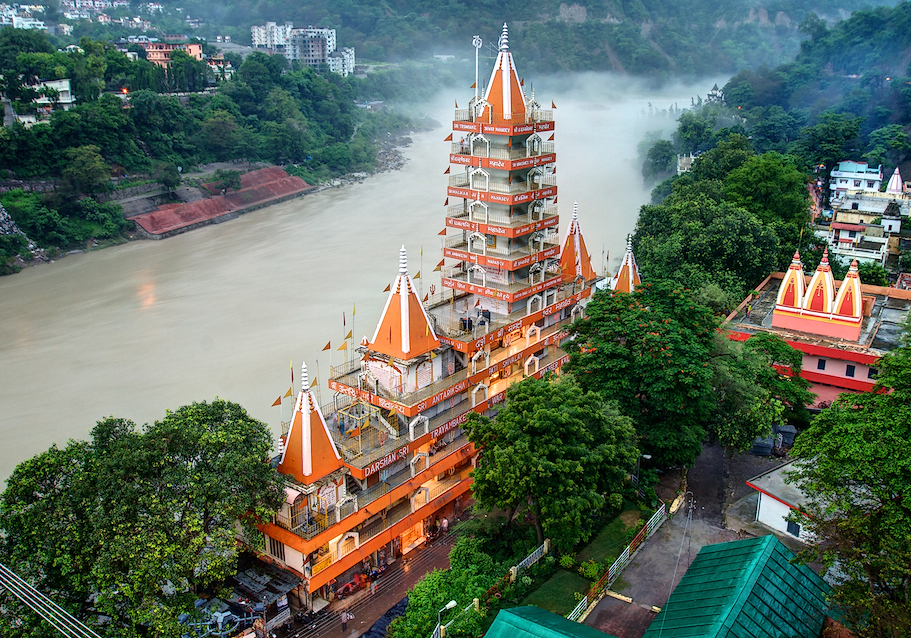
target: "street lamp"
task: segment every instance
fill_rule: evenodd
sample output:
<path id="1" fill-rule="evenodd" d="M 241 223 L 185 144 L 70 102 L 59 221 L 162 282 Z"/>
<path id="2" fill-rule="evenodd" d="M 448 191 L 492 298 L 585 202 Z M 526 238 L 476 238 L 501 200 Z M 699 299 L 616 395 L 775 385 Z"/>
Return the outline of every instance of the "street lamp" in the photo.
<path id="1" fill-rule="evenodd" d="M 652 458 L 651 455 L 645 454 L 641 454 L 637 460 L 636 475 L 636 483 L 637 489 L 639 486 L 639 478 L 640 462 L 642 458 L 649 460 Z"/>
<path id="2" fill-rule="evenodd" d="M 438 632 L 439 638 L 443 638 L 444 634 L 444 630 L 441 623 L 441 615 L 443 611 L 449 610 L 457 606 L 457 602 L 454 600 L 450 600 L 444 607 L 438 611 Z"/>

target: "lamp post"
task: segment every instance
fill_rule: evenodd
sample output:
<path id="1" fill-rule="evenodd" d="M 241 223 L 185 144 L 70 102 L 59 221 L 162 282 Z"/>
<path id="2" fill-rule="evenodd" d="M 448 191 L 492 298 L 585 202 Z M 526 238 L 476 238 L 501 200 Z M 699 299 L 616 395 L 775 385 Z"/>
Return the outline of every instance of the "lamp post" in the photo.
<path id="1" fill-rule="evenodd" d="M 640 462 L 642 458 L 649 460 L 652 458 L 651 455 L 643 454 L 638 457 L 637 461 L 636 474 L 636 485 L 639 489 L 639 480 Z"/>
<path id="2" fill-rule="evenodd" d="M 441 623 L 441 616 L 442 612 L 454 608 L 458 603 L 454 600 L 450 600 L 444 607 L 438 611 L 438 632 L 439 638 L 443 638 L 444 634 L 444 629 Z"/>

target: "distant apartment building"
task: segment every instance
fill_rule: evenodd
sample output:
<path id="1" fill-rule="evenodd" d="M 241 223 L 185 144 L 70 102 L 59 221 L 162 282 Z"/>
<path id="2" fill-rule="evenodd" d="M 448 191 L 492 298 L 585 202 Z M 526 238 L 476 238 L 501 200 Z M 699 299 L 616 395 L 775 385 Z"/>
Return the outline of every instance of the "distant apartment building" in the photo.
<path id="1" fill-rule="evenodd" d="M 251 26 L 252 46 L 255 48 L 263 48 L 271 50 L 282 50 L 286 47 L 293 28 L 293 23 L 287 22 L 281 25 L 274 22 L 268 22 L 263 26 Z"/>
<path id="2" fill-rule="evenodd" d="M 850 191 L 878 192 L 882 183 L 882 170 L 880 165 L 872 169 L 867 162 L 841 161 L 836 168 L 831 171 L 830 178 L 830 196 L 833 201 L 841 199 Z"/>
<path id="3" fill-rule="evenodd" d="M 173 51 L 178 50 L 182 50 L 197 60 L 203 60 L 202 45 L 198 43 L 193 43 L 177 44 L 157 42 L 140 42 L 147 54 L 147 60 L 161 67 L 167 67 L 170 63 Z"/>
<path id="4" fill-rule="evenodd" d="M 260 47 L 280 52 L 290 61 L 298 61 L 310 66 L 327 65 L 331 71 L 346 76 L 354 71 L 355 61 L 355 50 L 348 46 L 337 51 L 336 29 L 309 26 L 305 28 L 293 28 L 293 23 L 287 22 L 282 25 L 269 21 L 265 26 L 257 26 L 251 27 L 253 46 Z"/>

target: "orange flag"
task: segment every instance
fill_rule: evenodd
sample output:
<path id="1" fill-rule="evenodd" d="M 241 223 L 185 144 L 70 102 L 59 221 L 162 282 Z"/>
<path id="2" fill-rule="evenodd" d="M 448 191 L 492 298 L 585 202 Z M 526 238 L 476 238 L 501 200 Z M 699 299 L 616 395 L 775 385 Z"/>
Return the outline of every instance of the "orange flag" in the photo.
<path id="1" fill-rule="evenodd" d="M 391 290 L 391 284 L 387 284 L 386 289 L 385 287 L 384 292 L 390 292 Z"/>
<path id="2" fill-rule="evenodd" d="M 553 141 L 554 139 L 555 134 L 552 134 L 548 139 L 548 141 Z"/>
<path id="3" fill-rule="evenodd" d="M 343 343 L 339 348 L 338 346 L 337 350 L 347 350 L 347 342 L 343 342 Z"/>
<path id="4" fill-rule="evenodd" d="M 555 105 L 555 104 L 552 100 L 552 108 L 558 108 Z"/>
<path id="5" fill-rule="evenodd" d="M 455 108 L 457 109 L 459 108 L 456 100 L 455 102 Z"/>
<path id="6" fill-rule="evenodd" d="M 425 297 L 423 298 L 423 302 L 427 302 L 429 298 L 429 294 L 425 294 Z"/>
<path id="7" fill-rule="evenodd" d="M 453 141 L 453 135 L 451 132 L 448 137 L 443 140 L 445 141 Z"/>
<path id="8" fill-rule="evenodd" d="M 448 197 L 447 197 L 444 203 L 444 206 L 448 206 L 449 204 L 449 202 Z M 445 234 L 445 229 L 440 233 L 439 234 L 443 235 Z"/>
<path id="9" fill-rule="evenodd" d="M 288 388 L 290 389 L 283 395 L 283 399 L 285 397 L 292 397 L 293 390 L 293 386 Z"/>
<path id="10" fill-rule="evenodd" d="M 280 395 L 275 401 L 272 405 L 271 407 L 274 407 L 280 405 L 283 397 Z"/>
<path id="11" fill-rule="evenodd" d="M 443 230 L 438 233 L 438 235 L 443 236 L 445 236 L 447 232 L 445 228 Z M 447 205 L 448 203 L 448 197 L 447 199 Z"/>
<path id="12" fill-rule="evenodd" d="M 317 377 L 314 377 L 314 378 L 309 387 L 311 388 L 315 386 L 317 383 L 318 382 Z"/>
<path id="13" fill-rule="evenodd" d="M 472 89 L 476 88 L 477 84 L 477 82 L 473 83 L 469 88 L 473 88 Z"/>
<path id="14" fill-rule="evenodd" d="M 352 338 L 352 334 L 353 330 L 349 330 L 348 334 L 346 335 L 345 339 L 349 339 Z"/>
<path id="15" fill-rule="evenodd" d="M 420 271 L 418 271 L 416 275 L 412 278 L 415 279 L 419 279 L 421 275 Z"/>
<path id="16" fill-rule="evenodd" d="M 331 345 L 331 340 L 330 342 L 327 342 L 326 346 L 321 350 L 324 351 L 325 351 L 330 349 Z"/>
<path id="17" fill-rule="evenodd" d="M 524 86 L 524 78 L 525 77 L 521 78 L 520 82 L 520 86 Z"/>
<path id="18" fill-rule="evenodd" d="M 446 167 L 448 168 L 444 171 L 444 174 L 449 174 L 450 172 L 450 167 Z"/>

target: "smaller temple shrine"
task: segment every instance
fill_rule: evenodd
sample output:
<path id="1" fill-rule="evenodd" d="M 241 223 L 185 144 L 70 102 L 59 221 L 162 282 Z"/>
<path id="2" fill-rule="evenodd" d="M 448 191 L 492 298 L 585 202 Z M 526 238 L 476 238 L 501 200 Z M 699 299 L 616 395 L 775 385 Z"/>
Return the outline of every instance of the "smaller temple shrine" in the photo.
<path id="1" fill-rule="evenodd" d="M 804 288 L 805 278 L 799 253 L 795 253 L 793 260 L 781 283 L 773 316 L 773 326 L 781 328 L 855 341 L 860 337 L 864 312 L 864 300 L 856 261 L 852 262 L 849 271 L 837 291 L 826 249 L 822 258 L 808 285 Z"/>

